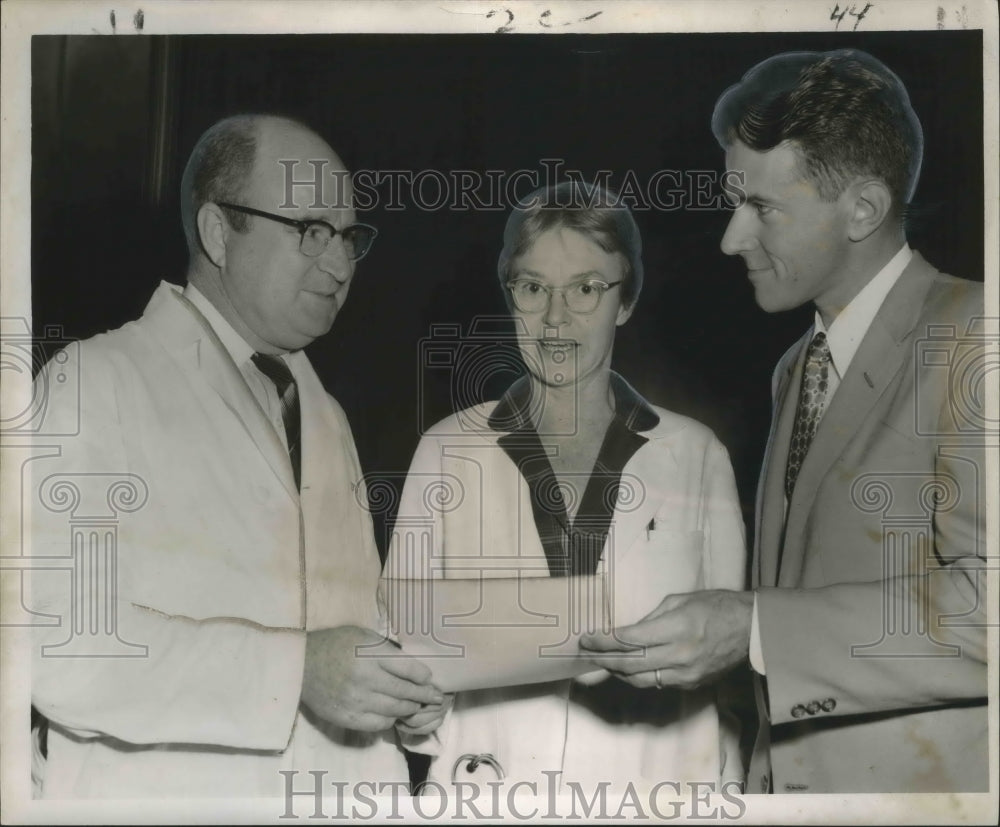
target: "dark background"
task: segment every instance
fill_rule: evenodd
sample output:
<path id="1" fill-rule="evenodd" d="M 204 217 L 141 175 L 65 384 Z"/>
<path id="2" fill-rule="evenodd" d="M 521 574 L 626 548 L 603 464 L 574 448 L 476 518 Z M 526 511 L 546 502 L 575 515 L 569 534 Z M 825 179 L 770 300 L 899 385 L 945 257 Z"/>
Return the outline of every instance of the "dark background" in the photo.
<path id="1" fill-rule="evenodd" d="M 981 281 L 983 273 L 982 37 L 977 31 L 852 34 L 682 34 L 521 36 L 300 35 L 296 36 L 35 36 L 32 43 L 32 262 L 34 331 L 60 324 L 68 337 L 86 337 L 138 317 L 160 279 L 183 283 L 186 259 L 177 194 L 183 165 L 199 134 L 218 118 L 241 111 L 276 111 L 301 118 L 325 136 L 351 169 L 540 170 L 541 158 L 557 158 L 588 176 L 609 168 L 618 184 L 629 169 L 643 182 L 658 169 L 720 171 L 724 159 L 708 128 L 715 98 L 757 61 L 781 51 L 857 47 L 871 52 L 901 75 L 926 132 L 925 162 L 910 224 L 910 243 L 941 269 Z M 349 413 L 365 472 L 401 482 L 421 429 L 474 399 L 455 399 L 449 371 L 421 369 L 420 344 L 435 323 L 456 323 L 465 332 L 475 316 L 506 311 L 494 271 L 506 212 L 461 210 L 421 211 L 408 201 L 400 212 L 378 207 L 359 216 L 381 230 L 374 250 L 359 267 L 350 296 L 331 333 L 307 349 L 320 377 Z M 651 401 L 707 421 L 731 451 L 749 529 L 754 491 L 768 426 L 770 371 L 780 355 L 811 323 L 810 309 L 770 316 L 757 309 L 740 260 L 726 259 L 718 249 L 728 212 L 683 210 L 635 212 L 643 236 L 646 283 L 637 311 L 618 336 L 614 366 Z M 495 397 L 513 377 L 500 369 L 481 391 Z M 380 546 L 384 544 L 385 513 L 375 515 Z"/>

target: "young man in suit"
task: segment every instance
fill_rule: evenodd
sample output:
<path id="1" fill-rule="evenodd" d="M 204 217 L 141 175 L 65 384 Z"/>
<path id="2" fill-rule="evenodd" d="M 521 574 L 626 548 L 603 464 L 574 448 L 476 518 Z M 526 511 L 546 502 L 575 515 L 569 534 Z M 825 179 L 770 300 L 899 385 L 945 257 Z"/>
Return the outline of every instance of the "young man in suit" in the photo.
<path id="1" fill-rule="evenodd" d="M 198 140 L 182 179 L 182 209 L 190 256 L 186 288 L 162 282 L 139 320 L 71 347 L 38 377 L 48 395 L 43 432 L 70 435 L 34 467 L 33 554 L 66 559 L 62 569 L 34 573 L 33 608 L 62 622 L 39 628 L 32 678 L 32 702 L 49 721 L 40 795 L 47 797 L 274 797 L 301 790 L 333 782 L 406 783 L 407 766 L 391 735 L 393 722 L 441 699 L 422 663 L 386 656 L 375 592 L 380 569 L 353 439 L 343 410 L 326 392 L 301 348 L 328 332 L 347 295 L 358 261 L 369 249 L 375 230 L 356 222 L 345 166 L 324 140 L 300 123 L 271 116 L 238 116 L 216 123 Z M 62 493 L 76 491 L 73 518 L 118 505 L 116 549 L 95 533 L 83 537 L 91 552 L 74 545 Z M 80 371 L 80 400 L 56 380 L 56 372 Z M 314 187 L 297 185 L 305 170 L 317 175 Z"/>
<path id="2" fill-rule="evenodd" d="M 723 253 L 742 256 L 759 305 L 770 313 L 812 303 L 816 323 L 780 360 L 772 381 L 774 412 L 758 493 L 753 592 L 708 592 L 670 596 L 645 620 L 610 637 L 585 639 L 597 662 L 639 685 L 690 687 L 718 676 L 749 658 L 753 668 L 761 726 L 749 775 L 748 792 L 899 792 L 986 791 L 987 779 L 984 402 L 972 392 L 982 366 L 983 286 L 939 273 L 906 243 L 902 217 L 916 185 L 922 158 L 922 130 L 900 79 L 872 56 L 851 49 L 824 53 L 788 53 L 761 62 L 718 99 L 712 123 L 734 183 L 734 211 L 722 242 Z M 646 646 L 644 657 L 625 655 L 626 642 Z"/>

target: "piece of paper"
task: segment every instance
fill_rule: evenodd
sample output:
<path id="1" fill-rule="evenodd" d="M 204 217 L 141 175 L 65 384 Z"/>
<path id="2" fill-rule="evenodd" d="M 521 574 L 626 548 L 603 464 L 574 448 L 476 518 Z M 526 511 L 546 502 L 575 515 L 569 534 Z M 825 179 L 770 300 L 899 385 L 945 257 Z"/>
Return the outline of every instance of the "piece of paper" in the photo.
<path id="1" fill-rule="evenodd" d="M 579 657 L 578 638 L 589 631 L 610 631 L 612 624 L 607 580 L 602 576 L 550 578 L 546 577 L 403 580 L 385 579 L 382 586 L 393 630 L 405 654 L 417 656 L 432 669 L 435 683 L 443 692 L 551 681 L 593 671 L 593 666 Z"/>
<path id="2" fill-rule="evenodd" d="M 660 530 L 651 533 L 651 542 L 633 555 L 656 555 L 657 564 L 630 558 L 629 565 L 609 568 L 600 575 L 552 578 L 532 576 L 505 578 L 478 577 L 441 579 L 383 578 L 382 587 L 393 633 L 405 654 L 418 657 L 432 669 L 435 684 L 445 692 L 541 682 L 577 676 L 593 668 L 578 657 L 578 640 L 585 632 L 608 632 L 640 621 L 669 594 L 692 591 L 702 586 L 700 560 L 703 533 Z"/>
<path id="3" fill-rule="evenodd" d="M 907 85 L 926 137 L 921 180 L 908 214 L 912 244 L 944 272 L 986 280 L 991 352 L 995 355 L 997 298 L 997 5 L 980 0 L 853 3 L 670 0 L 594 3 L 162 2 L 2 2 L 2 170 L 3 210 L 2 516 L 3 534 L 0 823 L 286 823 L 325 817 L 327 821 L 521 823 L 530 817 L 584 821 L 721 820 L 736 823 L 997 823 L 995 753 L 990 794 L 943 791 L 940 772 L 926 772 L 922 795 L 891 794 L 876 774 L 869 795 L 848 787 L 836 795 L 733 795 L 705 778 L 691 784 L 665 778 L 656 798 L 592 788 L 517 810 L 505 794 L 470 804 L 448 787 L 431 806 L 357 761 L 342 777 L 320 762 L 280 775 L 283 798 L 243 796 L 229 775 L 213 799 L 136 793 L 125 776 L 114 779 L 119 797 L 33 800 L 29 717 L 35 624 L 73 621 L 28 613 L 31 570 L 59 563 L 39 556 L 27 531 L 28 479 L 49 461 L 47 435 L 33 427 L 48 398 L 31 390 L 34 355 L 137 317 L 159 279 L 183 280 L 184 244 L 177 201 L 181 172 L 198 133 L 216 118 L 237 111 L 290 111 L 315 126 L 361 177 L 358 219 L 381 230 L 329 335 L 309 350 L 319 377 L 344 406 L 355 432 L 374 520 L 383 551 L 397 500 L 379 480 L 400 488 L 418 438 L 442 417 L 487 398 L 510 373 L 516 354 L 508 339 L 477 337 L 476 318 L 506 311 L 494 272 L 504 219 L 513 201 L 553 178 L 603 181 L 626 193 L 643 233 L 646 288 L 615 346 L 615 367 L 648 397 L 710 424 L 732 453 L 748 523 L 752 522 L 754 484 L 768 432 L 768 388 L 773 362 L 810 322 L 802 313 L 763 315 L 756 309 L 739 260 L 718 250 L 728 215 L 711 207 L 725 160 L 709 129 L 713 102 L 756 61 L 779 52 L 858 47 L 885 61 Z M 989 445 L 996 445 L 997 371 L 964 370 L 988 404 Z M 626 604 L 614 594 L 662 593 L 663 582 L 615 580 L 612 603 L 619 624 Z M 990 675 L 996 676 L 998 601 L 988 605 Z M 836 743 L 822 753 L 824 768 L 865 758 Z M 997 451 L 979 472 L 996 515 Z M 996 519 L 989 521 L 989 596 L 997 594 Z M 757 725 L 752 692 L 740 704 L 747 739 Z M 697 572 L 657 570 L 672 591 Z M 997 733 L 997 681 L 989 682 L 990 732 Z M 933 771 L 940 753 L 934 733 L 921 741 Z M 161 490 L 151 486 L 147 508 L 167 508 Z M 283 679 L 298 687 L 302 672 L 289 669 Z M 128 471 L 104 463 L 86 472 Z"/>

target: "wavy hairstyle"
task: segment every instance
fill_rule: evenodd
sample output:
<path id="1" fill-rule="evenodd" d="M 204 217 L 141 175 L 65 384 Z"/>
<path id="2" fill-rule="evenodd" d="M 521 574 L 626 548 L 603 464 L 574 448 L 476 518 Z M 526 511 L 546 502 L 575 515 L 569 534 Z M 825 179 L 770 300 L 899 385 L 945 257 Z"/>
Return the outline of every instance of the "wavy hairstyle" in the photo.
<path id="1" fill-rule="evenodd" d="M 832 51 L 784 53 L 762 61 L 747 72 L 740 82 L 728 88 L 718 99 L 712 117 L 712 131 L 724 150 L 738 140 L 754 151 L 767 151 L 785 142 L 792 144 L 801 155 L 803 176 L 815 184 L 822 199 L 834 201 L 857 176 L 873 176 L 883 181 L 892 193 L 894 213 L 901 216 L 912 197 L 919 175 L 923 152 L 923 131 L 901 80 L 879 60 L 860 50 L 844 49 Z"/>

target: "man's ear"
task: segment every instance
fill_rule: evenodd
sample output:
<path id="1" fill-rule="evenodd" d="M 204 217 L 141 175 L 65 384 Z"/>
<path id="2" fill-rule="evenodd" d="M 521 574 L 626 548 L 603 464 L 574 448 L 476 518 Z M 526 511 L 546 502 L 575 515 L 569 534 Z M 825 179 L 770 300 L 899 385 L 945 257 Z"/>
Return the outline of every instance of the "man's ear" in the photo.
<path id="1" fill-rule="evenodd" d="M 196 223 L 202 248 L 209 259 L 216 267 L 221 268 L 225 265 L 226 249 L 226 243 L 230 230 L 229 225 L 220 207 L 214 203 L 206 202 L 198 210 Z"/>
<path id="2" fill-rule="evenodd" d="M 893 206 L 892 194 L 885 183 L 877 179 L 869 179 L 856 182 L 848 189 L 851 199 L 851 211 L 848 228 L 848 234 L 851 241 L 861 242 L 881 227 L 888 218 Z"/>

